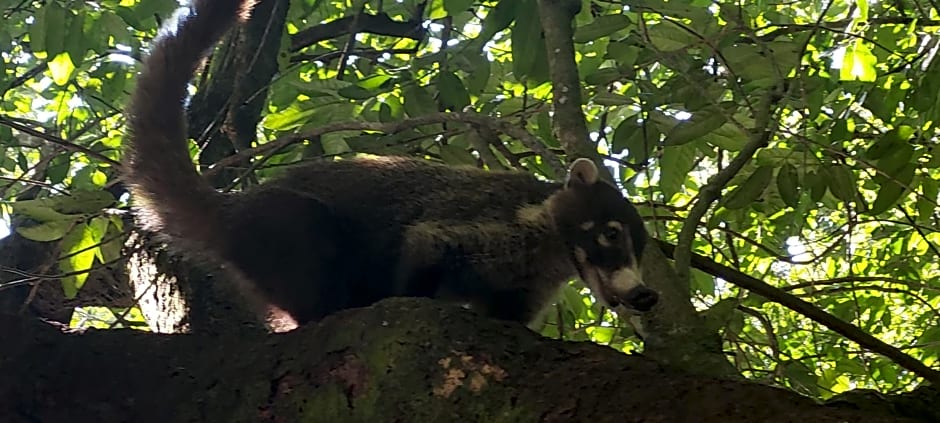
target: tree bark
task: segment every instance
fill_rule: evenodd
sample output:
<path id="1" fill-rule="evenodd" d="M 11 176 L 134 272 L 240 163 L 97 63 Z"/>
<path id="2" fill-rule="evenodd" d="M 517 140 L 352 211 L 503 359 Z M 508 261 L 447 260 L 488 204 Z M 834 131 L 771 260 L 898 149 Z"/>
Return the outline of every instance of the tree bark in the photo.
<path id="1" fill-rule="evenodd" d="M 201 421 L 252 422 L 407 422 L 468 421 L 493 422 L 693 422 L 893 422 L 916 421 L 887 415 L 822 405 L 787 391 L 754 383 L 695 376 L 662 367 L 647 357 L 626 355 L 603 346 L 546 339 L 518 324 L 482 318 L 472 311 L 426 299 L 387 299 L 367 308 L 348 310 L 288 333 L 260 335 L 255 332 L 216 334 L 154 334 L 131 330 L 88 331 L 66 335 L 40 323 L 12 317 L 0 317 L 0 337 L 19 341 L 8 344 L 0 358 L 0 422 L 178 422 Z"/>

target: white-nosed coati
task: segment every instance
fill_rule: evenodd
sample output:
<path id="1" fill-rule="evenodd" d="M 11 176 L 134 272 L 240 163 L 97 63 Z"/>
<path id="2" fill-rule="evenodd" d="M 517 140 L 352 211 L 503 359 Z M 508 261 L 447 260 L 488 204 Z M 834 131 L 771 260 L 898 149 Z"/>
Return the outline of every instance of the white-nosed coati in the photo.
<path id="1" fill-rule="evenodd" d="M 128 112 L 130 136 L 127 148 L 126 176 L 144 228 L 166 235 L 172 243 L 225 264 L 253 285 L 269 303 L 285 311 L 301 325 L 341 309 L 364 306 L 390 296 L 428 296 L 466 303 L 490 316 L 529 323 L 568 279 L 580 276 L 604 304 L 645 312 L 657 302 L 657 294 L 643 285 L 638 261 L 648 237 L 636 209 L 611 185 L 598 179 L 598 170 L 590 160 L 575 160 L 565 183 L 544 182 L 527 173 L 449 167 L 424 160 L 398 157 L 321 160 L 289 171 L 286 175 L 241 193 L 225 194 L 216 191 L 196 172 L 187 151 L 183 104 L 187 86 L 203 56 L 229 28 L 247 18 L 252 0 L 195 0 L 192 14 L 180 18 L 174 31 L 157 38 L 138 78 Z"/>

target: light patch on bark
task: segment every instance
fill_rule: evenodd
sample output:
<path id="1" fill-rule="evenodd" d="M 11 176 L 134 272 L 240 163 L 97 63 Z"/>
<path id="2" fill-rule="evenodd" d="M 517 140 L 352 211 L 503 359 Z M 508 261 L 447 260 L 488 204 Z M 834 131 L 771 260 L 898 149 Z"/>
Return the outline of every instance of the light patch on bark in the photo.
<path id="1" fill-rule="evenodd" d="M 501 381 L 509 374 L 503 368 L 466 354 L 454 351 L 454 356 L 442 358 L 438 362 L 445 371 L 442 382 L 437 386 L 433 388 L 433 393 L 440 397 L 449 398 L 460 386 L 464 386 L 464 380 L 469 377 L 468 388 L 475 393 L 479 393 L 488 385 L 490 380 Z"/>

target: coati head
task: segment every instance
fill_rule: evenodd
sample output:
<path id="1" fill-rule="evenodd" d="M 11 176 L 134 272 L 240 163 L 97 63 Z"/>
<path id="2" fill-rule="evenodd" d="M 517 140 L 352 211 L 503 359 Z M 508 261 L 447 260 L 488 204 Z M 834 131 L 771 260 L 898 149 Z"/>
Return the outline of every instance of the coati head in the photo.
<path id="1" fill-rule="evenodd" d="M 611 184 L 599 179 L 597 167 L 591 160 L 581 158 L 573 162 L 563 188 L 551 199 L 549 206 L 557 228 L 568 247 L 574 263 L 582 280 L 586 283 L 601 303 L 613 308 L 624 307 L 627 311 L 648 312 L 658 301 L 658 294 L 643 283 L 640 261 L 648 236 L 641 217 L 632 204 Z"/>

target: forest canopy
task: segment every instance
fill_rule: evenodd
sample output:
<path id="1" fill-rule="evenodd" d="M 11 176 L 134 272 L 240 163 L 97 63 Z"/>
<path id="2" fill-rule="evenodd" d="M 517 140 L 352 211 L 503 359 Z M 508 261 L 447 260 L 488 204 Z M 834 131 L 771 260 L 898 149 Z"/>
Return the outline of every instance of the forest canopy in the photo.
<path id="1" fill-rule="evenodd" d="M 566 157 L 587 156 L 601 158 L 626 196 L 634 201 L 675 271 L 678 297 L 697 317 L 689 324 L 663 311 L 658 325 L 643 325 L 597 306 L 582 282 L 572 280 L 537 331 L 548 337 L 599 343 L 623 351 L 644 351 L 657 330 L 670 325 L 716 335 L 719 353 L 738 374 L 823 400 L 858 387 L 892 394 L 912 390 L 936 374 L 940 359 L 940 150 L 937 123 L 940 118 L 940 6 L 934 0 L 855 1 L 555 0 L 268 0 L 268 7 L 237 37 L 227 38 L 193 83 L 189 131 L 193 163 L 221 190 L 240 190 L 275 176 L 292 163 L 352 154 L 407 155 L 450 164 L 527 171 L 548 179 L 561 179 Z M 119 170 L 126 131 L 123 110 L 150 42 L 181 5 L 175 0 L 0 0 L 0 211 L 8 231 L 0 251 L 0 307 L 83 327 L 156 329 L 137 294 L 115 300 L 110 289 L 128 283 L 89 275 L 118 273 L 131 280 L 148 276 L 127 270 L 135 230 Z M 571 37 L 581 117 L 573 125 L 554 89 L 562 71 L 556 50 L 546 48 L 557 34 L 538 6 L 547 2 L 575 7 Z M 576 138 L 582 125 L 588 139 Z"/>

